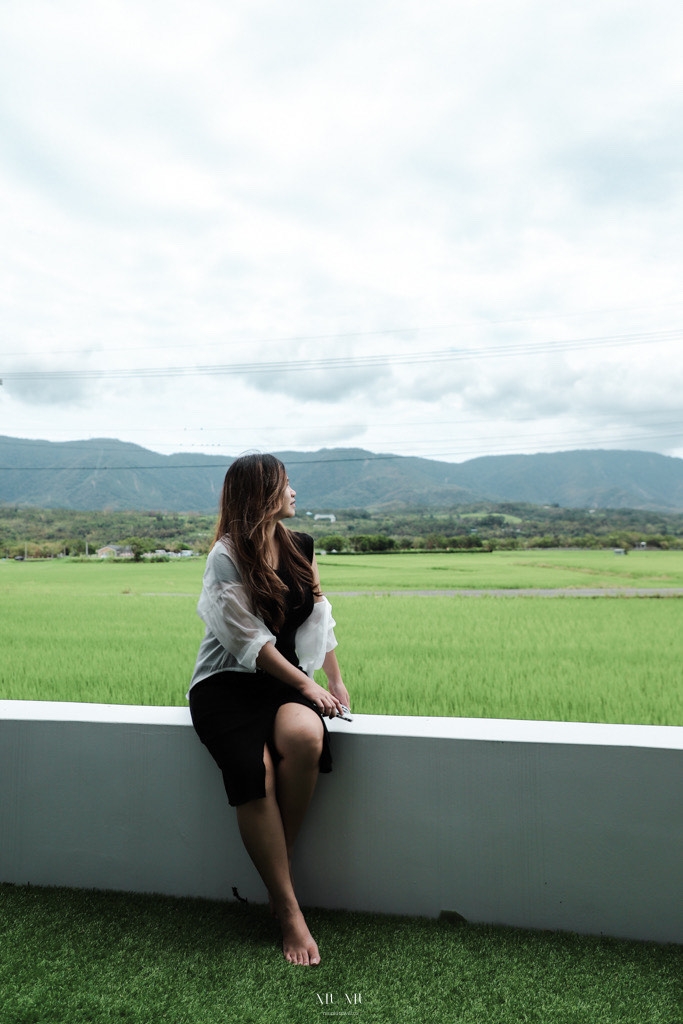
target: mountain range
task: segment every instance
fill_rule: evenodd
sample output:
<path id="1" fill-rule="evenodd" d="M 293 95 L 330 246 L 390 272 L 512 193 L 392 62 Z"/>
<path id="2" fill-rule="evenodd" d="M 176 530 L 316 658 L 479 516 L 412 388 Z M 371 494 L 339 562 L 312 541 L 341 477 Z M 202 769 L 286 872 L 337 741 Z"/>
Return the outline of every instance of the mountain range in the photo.
<path id="1" fill-rule="evenodd" d="M 304 452 L 287 451 L 276 453 L 287 466 L 300 510 L 354 508 L 449 507 L 482 501 L 554 504 L 567 508 L 626 508 L 672 511 L 683 511 L 683 459 L 642 451 L 608 450 L 579 450 L 523 455 L 484 456 L 457 464 L 416 457 L 405 457 L 344 448 Z M 113 439 L 54 442 L 0 437 L 0 505 L 52 508 L 215 512 L 229 457 L 200 454 L 162 455 L 142 447 Z"/>

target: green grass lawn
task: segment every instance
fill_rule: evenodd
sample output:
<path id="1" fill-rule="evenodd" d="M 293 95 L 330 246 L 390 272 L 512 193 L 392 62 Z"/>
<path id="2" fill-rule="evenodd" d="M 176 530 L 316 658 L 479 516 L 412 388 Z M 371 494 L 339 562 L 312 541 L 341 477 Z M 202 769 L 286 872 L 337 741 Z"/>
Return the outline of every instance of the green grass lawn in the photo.
<path id="1" fill-rule="evenodd" d="M 279 948 L 278 931 L 265 908 L 190 899 L 0 885 L 0 1023 L 7 1024 L 298 1024 L 332 1021 L 345 1012 L 357 1024 L 675 1024 L 683 1019 L 682 991 L 683 947 L 477 925 L 456 925 L 443 921 L 312 909 L 306 916 L 320 946 L 323 963 L 314 969 L 286 965 Z"/>

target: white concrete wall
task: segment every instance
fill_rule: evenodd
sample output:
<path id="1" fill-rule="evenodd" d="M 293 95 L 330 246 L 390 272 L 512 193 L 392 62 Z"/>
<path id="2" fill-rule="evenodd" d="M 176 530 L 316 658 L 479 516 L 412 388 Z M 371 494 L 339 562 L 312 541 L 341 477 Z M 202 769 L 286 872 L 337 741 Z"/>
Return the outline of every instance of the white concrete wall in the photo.
<path id="1" fill-rule="evenodd" d="M 683 728 L 357 715 L 353 723 L 332 723 L 335 771 L 321 778 L 302 836 L 295 871 L 301 901 L 307 905 L 435 916 L 445 909 L 474 921 L 683 943 Z M 0 701 L 0 881 L 141 891 L 232 899 L 232 886 L 256 903 L 266 898 L 263 888 L 242 847 L 217 768 L 194 734 L 187 709 Z"/>

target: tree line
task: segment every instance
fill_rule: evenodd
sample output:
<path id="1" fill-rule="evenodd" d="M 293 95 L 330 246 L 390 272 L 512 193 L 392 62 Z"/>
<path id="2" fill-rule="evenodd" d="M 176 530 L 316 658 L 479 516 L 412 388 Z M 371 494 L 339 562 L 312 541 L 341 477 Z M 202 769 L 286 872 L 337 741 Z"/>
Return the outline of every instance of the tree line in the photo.
<path id="1" fill-rule="evenodd" d="M 620 547 L 626 550 L 645 543 L 648 547 L 683 548 L 683 513 L 640 510 L 563 509 L 557 506 L 537 506 L 520 503 L 481 503 L 444 509 L 422 508 L 320 510 L 335 515 L 333 531 L 328 521 L 315 520 L 312 513 L 299 514 L 289 526 L 313 535 L 318 550 L 349 552 L 389 552 L 399 550 L 482 550 L 554 547 Z M 197 513 L 86 511 L 0 506 L 0 557 L 43 557 L 91 555 L 107 544 L 130 545 L 137 552 L 163 549 L 174 553 L 189 549 L 201 554 L 208 552 L 214 534 L 215 516 Z"/>

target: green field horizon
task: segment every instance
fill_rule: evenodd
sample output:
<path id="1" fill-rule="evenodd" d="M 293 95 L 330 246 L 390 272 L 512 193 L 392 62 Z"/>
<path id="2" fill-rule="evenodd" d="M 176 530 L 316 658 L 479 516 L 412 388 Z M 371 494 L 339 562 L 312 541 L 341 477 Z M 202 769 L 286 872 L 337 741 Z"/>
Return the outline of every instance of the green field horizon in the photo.
<path id="1" fill-rule="evenodd" d="M 610 550 L 570 549 L 532 549 L 522 551 L 465 552 L 409 552 L 377 554 L 326 554 L 317 556 L 323 589 L 330 592 L 367 590 L 538 589 L 572 588 L 683 588 L 683 550 L 635 550 L 626 555 L 616 555 Z M 0 559 L 0 591 L 15 584 L 55 590 L 75 586 L 82 591 L 112 593 L 125 586 L 132 593 L 153 592 L 161 587 L 168 592 L 199 595 L 205 558 L 193 557 L 162 562 L 98 559 L 66 558 L 20 561 Z"/>
<path id="2" fill-rule="evenodd" d="M 683 586 L 683 552 L 636 552 L 626 557 L 604 552 L 544 551 L 526 553 L 326 556 L 320 559 L 321 579 L 332 601 L 340 644 L 339 657 L 355 713 L 683 725 L 681 605 L 677 599 L 603 597 L 521 598 L 419 597 L 410 590 L 462 589 L 467 579 L 471 589 L 584 587 L 671 588 Z M 204 559 L 181 559 L 166 563 L 56 561 L 0 562 L 0 698 L 182 706 L 204 627 L 195 612 Z M 335 591 L 359 592 L 358 596 L 335 595 Z M 391 590 L 402 596 L 379 596 Z"/>

